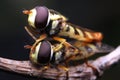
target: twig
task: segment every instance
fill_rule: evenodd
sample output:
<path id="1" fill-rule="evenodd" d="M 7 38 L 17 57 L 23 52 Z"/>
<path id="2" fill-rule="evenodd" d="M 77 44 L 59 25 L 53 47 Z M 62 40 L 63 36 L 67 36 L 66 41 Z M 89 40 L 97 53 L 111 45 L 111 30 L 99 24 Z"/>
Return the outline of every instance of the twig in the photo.
<path id="1" fill-rule="evenodd" d="M 105 70 L 114 64 L 118 62 L 119 62 L 120 58 L 120 46 L 118 47 L 112 52 L 105 56 L 99 58 L 91 62 L 91 65 L 95 67 L 98 71 L 99 75 L 96 74 L 94 70 L 90 67 L 89 67 L 85 64 L 80 65 L 72 67 L 69 67 L 68 76 L 67 78 L 66 76 L 66 72 L 63 70 L 58 70 L 54 68 L 50 68 L 46 70 L 42 70 L 44 69 L 41 67 L 37 67 L 30 63 L 32 62 L 28 61 L 20 61 L 8 59 L 2 58 L 0 56 L 0 69 L 6 70 L 9 71 L 18 73 L 26 75 L 41 77 L 60 80 L 65 80 L 66 78 L 70 80 L 94 80 L 98 77 L 96 76 L 101 76 L 104 71 Z"/>

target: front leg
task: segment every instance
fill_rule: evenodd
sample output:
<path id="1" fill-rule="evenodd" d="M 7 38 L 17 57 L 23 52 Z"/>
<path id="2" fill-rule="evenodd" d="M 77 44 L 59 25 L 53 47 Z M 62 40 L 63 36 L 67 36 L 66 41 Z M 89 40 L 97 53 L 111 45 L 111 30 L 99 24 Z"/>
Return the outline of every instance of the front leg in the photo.
<path id="1" fill-rule="evenodd" d="M 61 49 L 61 45 L 64 45 L 66 49 L 72 48 L 73 49 L 78 50 L 76 48 L 66 41 L 66 39 L 58 37 L 53 37 L 53 39 L 61 43 L 56 47 L 55 48 L 56 52 L 57 51 Z"/>
<path id="2" fill-rule="evenodd" d="M 38 34 L 38 33 L 32 30 L 27 26 L 24 27 L 27 33 L 35 40 L 37 40 L 37 37 L 34 35 Z"/>
<path id="3" fill-rule="evenodd" d="M 46 34 L 42 34 L 36 41 L 33 45 L 31 49 L 31 51 L 33 51 L 34 52 L 37 45 L 37 44 L 46 38 L 47 38 L 47 35 Z"/>

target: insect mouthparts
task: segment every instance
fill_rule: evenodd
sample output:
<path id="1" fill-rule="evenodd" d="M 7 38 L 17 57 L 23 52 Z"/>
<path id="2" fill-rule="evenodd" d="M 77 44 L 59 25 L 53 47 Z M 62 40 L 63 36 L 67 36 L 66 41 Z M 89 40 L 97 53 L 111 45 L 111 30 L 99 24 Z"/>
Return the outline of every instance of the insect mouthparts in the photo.
<path id="1" fill-rule="evenodd" d="M 27 14 L 27 15 L 33 12 L 29 11 L 30 10 L 23 10 L 23 12 L 22 10 L 23 14 Z"/>

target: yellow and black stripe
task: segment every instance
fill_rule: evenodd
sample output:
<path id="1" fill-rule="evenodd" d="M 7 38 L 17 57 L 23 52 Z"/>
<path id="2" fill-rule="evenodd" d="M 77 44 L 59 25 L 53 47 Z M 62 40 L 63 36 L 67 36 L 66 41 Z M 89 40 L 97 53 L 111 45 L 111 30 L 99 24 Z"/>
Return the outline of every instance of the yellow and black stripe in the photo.
<path id="1" fill-rule="evenodd" d="M 81 41 L 89 42 L 96 41 L 101 41 L 103 37 L 102 33 L 98 32 L 96 32 L 89 30 L 85 28 L 80 27 L 76 25 L 70 24 L 72 23 L 63 22 L 60 27 L 61 27 L 61 29 L 59 33 L 57 34 L 60 36 L 66 36 L 66 37 L 75 39 Z"/>

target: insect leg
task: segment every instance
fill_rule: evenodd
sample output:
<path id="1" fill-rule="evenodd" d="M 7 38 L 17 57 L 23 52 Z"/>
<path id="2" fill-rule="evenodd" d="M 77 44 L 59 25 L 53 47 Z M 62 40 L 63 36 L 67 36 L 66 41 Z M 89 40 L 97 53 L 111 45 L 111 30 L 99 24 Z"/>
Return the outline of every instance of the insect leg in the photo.
<path id="1" fill-rule="evenodd" d="M 66 41 L 66 39 L 58 37 L 53 37 L 53 39 L 61 43 L 56 47 L 56 50 L 58 50 L 62 47 L 59 46 L 64 45 L 66 49 L 72 48 L 75 49 L 77 49 L 71 45 L 71 44 Z"/>
<path id="2" fill-rule="evenodd" d="M 51 64 L 50 66 L 50 63 L 49 63 L 43 67 L 42 70 L 43 71 L 44 71 L 50 68 Z"/>
<path id="3" fill-rule="evenodd" d="M 32 47 L 31 45 L 25 45 L 24 48 L 29 49 L 33 48 Z"/>
<path id="4" fill-rule="evenodd" d="M 69 70 L 66 66 L 58 64 L 56 67 L 59 71 L 61 68 L 64 72 L 65 70 L 66 75 L 66 79 L 64 80 L 68 80 L 69 74 L 68 75 L 68 70 Z M 60 76 L 61 74 L 62 76 L 63 72 L 59 72 L 57 75 L 57 78 L 61 77 Z"/>
<path id="5" fill-rule="evenodd" d="M 57 66 L 57 67 L 62 69 L 67 72 L 69 70 L 66 66 L 60 65 Z"/>
<path id="6" fill-rule="evenodd" d="M 99 69 L 96 68 L 96 67 L 89 63 L 87 59 L 85 59 L 85 63 L 88 67 L 92 68 L 92 70 L 96 73 L 94 74 L 99 75 Z"/>
<path id="7" fill-rule="evenodd" d="M 37 39 L 30 30 L 26 25 L 25 27 L 24 27 L 28 34 L 35 40 L 37 40 Z"/>
<path id="8" fill-rule="evenodd" d="M 31 49 L 31 51 L 35 52 L 34 51 L 35 49 L 37 44 L 41 41 L 45 39 L 47 36 L 46 34 L 42 34 L 36 41 L 33 45 Z"/>
<path id="9" fill-rule="evenodd" d="M 92 68 L 92 70 L 97 74 L 95 75 L 99 75 L 99 72 L 97 68 L 88 62 L 88 54 L 91 54 L 88 52 L 87 51 L 84 47 L 83 51 L 84 55 L 83 54 L 85 62 L 85 63 L 88 67 Z"/>
<path id="10" fill-rule="evenodd" d="M 37 40 L 37 39 L 33 34 L 31 30 L 26 26 L 24 27 L 28 34 L 35 40 Z M 29 49 L 33 48 L 32 47 L 31 45 L 25 45 L 24 48 Z"/>

